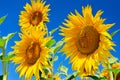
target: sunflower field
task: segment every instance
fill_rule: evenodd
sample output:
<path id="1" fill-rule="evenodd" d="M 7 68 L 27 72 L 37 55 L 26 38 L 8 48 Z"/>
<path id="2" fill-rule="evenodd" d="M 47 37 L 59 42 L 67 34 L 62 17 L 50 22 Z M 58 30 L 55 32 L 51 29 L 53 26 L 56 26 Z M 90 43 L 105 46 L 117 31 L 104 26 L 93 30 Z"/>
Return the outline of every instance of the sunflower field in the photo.
<path id="1" fill-rule="evenodd" d="M 26 1 L 18 0 L 1 0 L 0 3 L 0 61 L 0 80 L 120 80 L 120 51 L 119 53 L 120 47 L 120 20 L 119 1 L 111 1 L 105 0 L 107 1 L 83 0 L 65 0 L 67 1 L 59 0 L 54 1 L 52 0 L 24 0 Z"/>

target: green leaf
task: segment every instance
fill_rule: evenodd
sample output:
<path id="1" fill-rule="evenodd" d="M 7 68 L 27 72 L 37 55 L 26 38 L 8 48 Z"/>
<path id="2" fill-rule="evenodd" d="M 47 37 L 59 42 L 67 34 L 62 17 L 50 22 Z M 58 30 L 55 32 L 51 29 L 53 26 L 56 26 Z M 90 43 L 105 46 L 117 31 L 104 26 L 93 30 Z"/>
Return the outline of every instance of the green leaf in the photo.
<path id="1" fill-rule="evenodd" d="M 0 75 L 0 80 L 3 80 L 3 75 Z"/>
<path id="2" fill-rule="evenodd" d="M 50 48 L 51 47 L 57 42 L 53 39 L 49 41 L 48 41 L 46 45 L 46 47 Z"/>
<path id="3" fill-rule="evenodd" d="M 7 46 L 7 44 L 10 39 L 16 34 L 16 32 L 14 33 L 10 33 L 6 36 L 5 36 L 2 38 L 6 40 L 6 42 L 5 49 Z"/>
<path id="4" fill-rule="evenodd" d="M 77 77 L 78 73 L 76 72 L 73 73 L 73 74 L 66 77 L 65 80 L 71 80 Z"/>
<path id="5" fill-rule="evenodd" d="M 105 70 L 112 71 L 114 74 L 116 78 L 117 75 L 120 71 L 120 66 L 119 68 L 113 69 L 107 69 Z"/>
<path id="6" fill-rule="evenodd" d="M 50 69 L 51 68 L 45 67 L 43 67 L 43 69 L 45 73 L 46 76 L 49 72 L 52 73 Z"/>
<path id="7" fill-rule="evenodd" d="M 3 23 L 7 16 L 4 16 L 0 18 L 0 25 Z"/>
<path id="8" fill-rule="evenodd" d="M 40 80 L 46 80 L 46 78 L 41 77 Z"/>
<path id="9" fill-rule="evenodd" d="M 16 56 L 15 55 L 14 52 L 10 52 L 9 54 L 8 52 L 8 56 L 3 57 L 2 61 L 6 62 L 10 62 L 12 57 Z"/>
<path id="10" fill-rule="evenodd" d="M 59 60 L 58 59 L 58 56 L 56 56 L 52 59 L 55 61 Z"/>
<path id="11" fill-rule="evenodd" d="M 113 32 L 111 34 L 112 37 L 120 31 L 120 30 L 117 30 Z"/>
<path id="12" fill-rule="evenodd" d="M 118 58 L 114 58 L 116 57 L 112 58 L 111 58 L 108 60 L 110 64 L 112 64 L 118 61 Z"/>
<path id="13" fill-rule="evenodd" d="M 3 48 L 7 43 L 15 34 L 16 33 L 12 33 L 8 34 L 8 35 L 1 38 L 0 39 L 0 48 Z"/>
<path id="14" fill-rule="evenodd" d="M 56 46 L 52 47 L 53 53 L 56 54 L 60 49 L 60 47 L 61 49 L 64 43 L 63 41 L 60 41 L 56 43 Z"/>
<path id="15" fill-rule="evenodd" d="M 0 58 L 2 61 L 2 57 L 3 55 L 4 54 L 0 53 Z"/>
<path id="16" fill-rule="evenodd" d="M 3 37 L 4 40 L 5 38 L 8 42 L 16 33 L 17 32 L 13 33 L 9 33 L 7 36 Z"/>
<path id="17" fill-rule="evenodd" d="M 4 47 L 6 43 L 6 39 L 0 38 L 0 48 L 3 48 Z"/>
<path id="18" fill-rule="evenodd" d="M 40 80 L 55 80 L 51 78 L 45 78 L 41 77 Z"/>
<path id="19" fill-rule="evenodd" d="M 67 77 L 68 78 L 64 80 L 71 80 L 75 78 L 75 76 L 73 75 L 71 75 Z"/>
<path id="20" fill-rule="evenodd" d="M 91 75 L 89 75 L 85 77 L 89 77 L 95 80 L 99 80 L 99 77 Z"/>
<path id="21" fill-rule="evenodd" d="M 51 35 L 60 28 L 56 28 L 52 30 L 48 33 Z"/>
<path id="22" fill-rule="evenodd" d="M 60 71 L 66 73 L 68 72 L 68 68 L 64 66 L 61 64 L 60 65 L 58 69 Z"/>
<path id="23" fill-rule="evenodd" d="M 106 80 L 108 79 L 104 76 L 105 77 L 100 77 L 99 80 Z"/>

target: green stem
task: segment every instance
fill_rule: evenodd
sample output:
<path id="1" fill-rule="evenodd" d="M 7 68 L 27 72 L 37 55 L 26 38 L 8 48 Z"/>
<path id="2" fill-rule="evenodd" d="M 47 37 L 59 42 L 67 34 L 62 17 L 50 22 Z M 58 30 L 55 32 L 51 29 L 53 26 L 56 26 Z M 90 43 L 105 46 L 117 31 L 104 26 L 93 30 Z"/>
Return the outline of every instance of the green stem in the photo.
<path id="1" fill-rule="evenodd" d="M 7 73 L 6 62 L 4 61 L 2 61 L 2 65 L 3 75 L 3 80 L 7 80 Z M 5 48 L 2 48 L 2 53 L 3 57 L 2 55 L 3 59 L 5 56 Z"/>
<path id="2" fill-rule="evenodd" d="M 115 80 L 113 78 L 113 74 L 111 70 L 110 72 L 109 70 L 110 80 Z M 108 64 L 108 68 L 111 69 L 111 66 L 109 62 Z"/>

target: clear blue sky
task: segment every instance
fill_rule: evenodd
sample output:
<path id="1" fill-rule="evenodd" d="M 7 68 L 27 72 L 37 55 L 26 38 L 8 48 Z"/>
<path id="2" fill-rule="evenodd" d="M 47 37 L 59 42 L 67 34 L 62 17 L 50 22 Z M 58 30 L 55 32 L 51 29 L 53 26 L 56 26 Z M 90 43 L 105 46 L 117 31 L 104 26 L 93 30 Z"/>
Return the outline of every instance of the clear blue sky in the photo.
<path id="1" fill-rule="evenodd" d="M 106 18 L 107 20 L 106 19 L 105 23 L 115 23 L 117 24 L 108 31 L 111 32 L 112 32 L 118 29 L 120 29 L 120 1 L 118 0 L 46 0 L 47 4 L 50 4 L 51 11 L 49 12 L 50 16 L 49 15 L 50 21 L 51 22 L 47 23 L 47 24 L 49 31 L 53 29 L 58 27 L 58 26 L 62 25 L 62 23 L 69 13 L 71 12 L 75 13 L 74 12 L 75 9 L 79 11 L 81 14 L 81 8 L 82 6 L 86 6 L 88 4 L 92 6 L 93 10 L 93 14 L 97 13 L 95 12 L 99 10 L 101 10 L 100 9 L 104 11 L 102 18 Z M 26 3 L 30 3 L 30 0 L 0 0 L 0 17 L 4 16 L 2 15 L 7 15 L 7 17 L 5 21 L 1 26 L 0 24 L 0 36 L 4 36 L 8 34 L 9 33 L 15 32 L 19 32 L 20 30 L 20 28 L 18 24 L 19 16 L 21 10 L 24 10 L 23 7 Z M 69 58 L 68 60 L 65 60 L 65 56 L 61 56 L 63 55 L 59 53 L 60 54 L 56 54 L 59 56 L 59 60 L 55 62 L 54 67 L 55 72 L 57 71 L 57 67 L 58 67 L 60 62 L 63 62 L 63 66 L 64 65 L 69 68 L 69 73 L 72 73 L 71 66 L 68 62 Z M 116 52 L 112 52 L 112 54 L 120 59 L 120 40 L 120 32 L 119 32 L 113 37 L 113 41 L 117 44 L 116 48 L 115 46 Z M 13 63 L 11 63 L 9 69 L 9 75 L 8 80 L 22 80 L 19 77 L 19 73 L 17 73 L 15 72 L 15 68 L 16 68 Z M 10 40 L 9 44 L 8 42 L 7 52 L 11 51 L 12 49 L 9 47 L 14 45 L 14 41 L 19 39 L 18 35 L 16 34 L 14 38 Z M 58 31 L 54 33 L 54 37 L 57 41 L 61 39 L 62 37 L 58 35 L 59 31 Z M 0 75 L 2 74 L 1 63 L 0 64 Z"/>

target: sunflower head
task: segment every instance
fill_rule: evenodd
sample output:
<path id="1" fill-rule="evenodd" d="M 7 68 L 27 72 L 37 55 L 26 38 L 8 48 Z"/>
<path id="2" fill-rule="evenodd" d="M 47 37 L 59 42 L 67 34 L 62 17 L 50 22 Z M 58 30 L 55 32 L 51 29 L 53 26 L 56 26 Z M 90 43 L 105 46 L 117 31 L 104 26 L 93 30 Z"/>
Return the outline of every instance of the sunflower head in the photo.
<path id="1" fill-rule="evenodd" d="M 103 12 L 104 11 L 99 10 L 94 16 L 92 13 L 92 7 L 88 5 L 89 6 L 83 7 L 82 8 L 82 15 L 78 13 L 79 12 L 75 10 L 76 15 L 72 13 L 68 15 L 68 21 L 67 19 L 64 21 L 67 21 L 62 24 L 65 26 L 60 26 L 61 30 L 61 35 L 64 36 L 64 40 L 65 44 L 62 49 L 62 53 L 63 52 L 68 56 L 66 57 L 70 57 L 70 61 L 72 64 L 72 69 L 78 71 L 81 77 L 88 75 L 92 75 L 93 74 L 98 70 L 98 65 L 99 67 L 100 62 L 108 62 L 108 57 L 112 57 L 111 52 L 110 54 L 109 50 L 114 50 L 113 46 L 115 46 L 115 45 L 111 40 L 111 35 L 106 31 L 110 28 L 115 24 L 104 24 L 105 19 L 102 19 L 101 16 Z"/>
<path id="2" fill-rule="evenodd" d="M 15 64 L 19 64 L 19 65 L 16 69 L 17 72 L 20 72 L 20 76 L 21 78 L 24 74 L 25 76 L 25 77 L 27 80 L 32 78 L 33 74 L 35 74 L 33 75 L 37 77 L 35 78 L 39 78 L 39 72 L 40 70 L 43 74 L 43 70 L 42 68 L 43 66 L 47 66 L 47 67 L 49 66 L 47 61 L 48 61 L 49 56 L 48 52 L 51 51 L 46 47 L 46 43 L 52 38 L 50 37 L 45 37 L 45 32 L 41 32 L 33 30 L 32 30 L 30 34 L 20 34 L 21 41 L 20 39 L 20 41 L 16 41 L 16 45 L 14 46 L 13 47 L 15 53 L 15 57 L 12 58 L 12 60 Z"/>
<path id="3" fill-rule="evenodd" d="M 41 28 L 43 29 L 46 27 L 44 26 L 40 26 L 46 22 L 49 22 L 48 16 L 48 12 L 50 9 L 49 10 L 49 5 L 45 5 L 45 2 L 40 0 L 31 0 L 31 5 L 27 3 L 25 7 L 24 6 L 25 11 L 21 11 L 20 17 L 19 24 L 22 28 L 22 30 L 28 30 L 33 27 Z"/>

